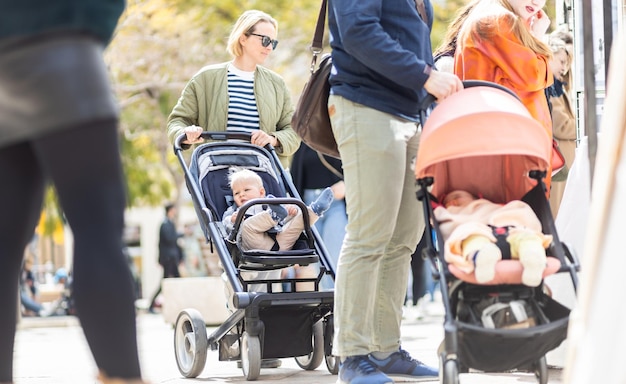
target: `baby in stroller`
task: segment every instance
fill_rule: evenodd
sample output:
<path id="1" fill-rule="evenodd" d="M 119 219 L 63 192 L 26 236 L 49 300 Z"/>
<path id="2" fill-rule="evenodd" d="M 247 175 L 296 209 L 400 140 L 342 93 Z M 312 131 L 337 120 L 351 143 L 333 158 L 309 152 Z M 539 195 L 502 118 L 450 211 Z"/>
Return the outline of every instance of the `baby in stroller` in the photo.
<path id="1" fill-rule="evenodd" d="M 535 287 L 541 284 L 546 264 L 546 249 L 552 241 L 552 236 L 543 234 L 541 223 L 530 206 L 519 200 L 513 200 L 504 205 L 478 198 L 465 190 L 454 190 L 444 197 L 441 205 L 436 206 L 433 211 L 434 216 L 438 221 L 444 241 L 444 255 L 446 262 L 453 264 L 466 273 L 473 273 L 478 283 L 486 283 L 494 279 L 496 271 L 496 263 L 500 260 L 509 258 L 519 260 L 523 267 L 522 284 Z"/>
<path id="2" fill-rule="evenodd" d="M 304 230 L 303 214 L 299 207 L 293 205 L 265 204 L 252 206 L 245 214 L 246 218 L 242 224 L 237 240 L 240 244 L 241 249 L 245 251 L 255 249 L 279 251 L 291 249 Z M 233 169 L 229 175 L 229 184 L 232 190 L 234 203 L 224 213 L 222 222 L 229 234 L 234 229 L 239 207 L 252 199 L 266 197 L 265 189 L 261 177 L 253 171 L 246 169 Z M 333 194 L 331 188 L 326 188 L 320 195 L 308 208 L 310 225 L 314 224 L 330 206 L 333 200 Z"/>

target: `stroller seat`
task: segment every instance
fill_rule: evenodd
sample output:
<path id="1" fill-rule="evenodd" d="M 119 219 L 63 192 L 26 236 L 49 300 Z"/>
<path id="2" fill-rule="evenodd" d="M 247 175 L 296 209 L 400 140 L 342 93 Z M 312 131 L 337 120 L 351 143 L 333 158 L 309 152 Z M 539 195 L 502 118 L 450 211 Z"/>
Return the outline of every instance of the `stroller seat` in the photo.
<path id="1" fill-rule="evenodd" d="M 231 251 L 238 267 L 243 270 L 271 270 L 283 268 L 298 264 L 303 266 L 318 262 L 319 258 L 312 242 L 306 242 L 311 236 L 302 235 L 291 250 L 242 250 L 236 240 L 242 221 L 247 210 L 254 206 L 270 202 L 281 204 L 294 204 L 299 206 L 307 216 L 306 207 L 302 201 L 293 197 L 288 197 L 282 184 L 274 171 L 268 158 L 260 155 L 254 150 L 243 150 L 239 148 L 234 152 L 232 147 L 223 149 L 205 153 L 198 157 L 198 164 L 201 171 L 200 176 L 201 184 L 207 206 L 213 207 L 217 220 L 221 218 L 226 209 L 234 203 L 231 189 L 228 182 L 228 174 L 233 168 L 248 169 L 253 171 L 261 177 L 267 195 L 275 196 L 272 200 L 264 199 L 256 199 L 243 205 L 238 211 L 238 216 L 232 232 L 229 236 L 224 232 L 224 237 L 231 246 Z M 311 229 L 306 224 L 305 229 Z"/>

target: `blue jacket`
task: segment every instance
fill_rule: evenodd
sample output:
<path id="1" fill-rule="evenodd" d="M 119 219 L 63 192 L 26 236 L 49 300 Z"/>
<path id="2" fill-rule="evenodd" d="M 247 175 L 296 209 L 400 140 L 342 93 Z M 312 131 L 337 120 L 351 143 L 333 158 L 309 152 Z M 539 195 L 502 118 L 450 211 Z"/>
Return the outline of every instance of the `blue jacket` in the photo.
<path id="1" fill-rule="evenodd" d="M 423 86 L 429 76 L 433 63 L 430 31 L 433 20 L 433 9 L 430 0 L 424 0 L 428 20 L 424 21 L 420 18 L 413 0 L 329 0 L 329 13 L 328 17 L 332 52 L 333 66 L 330 78 L 331 94 L 339 95 L 354 102 L 413 121 L 419 121 L 419 112 L 418 103 L 426 94 Z"/>

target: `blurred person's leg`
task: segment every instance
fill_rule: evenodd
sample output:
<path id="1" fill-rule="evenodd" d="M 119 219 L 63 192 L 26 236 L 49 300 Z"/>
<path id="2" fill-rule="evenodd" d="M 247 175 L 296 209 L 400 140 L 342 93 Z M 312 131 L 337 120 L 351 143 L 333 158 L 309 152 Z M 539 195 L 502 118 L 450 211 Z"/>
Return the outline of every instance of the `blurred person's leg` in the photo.
<path id="1" fill-rule="evenodd" d="M 38 159 L 55 185 L 61 205 L 74 234 L 74 269 L 73 292 L 78 316 L 97 365 L 108 377 L 131 378 L 140 377 L 137 349 L 135 314 L 132 277 L 122 249 L 122 233 L 124 224 L 125 190 L 118 139 L 117 122 L 114 118 L 61 132 L 35 141 L 34 145 Z"/>
<path id="2" fill-rule="evenodd" d="M 412 302 L 413 306 L 417 305 L 419 300 L 427 293 L 427 283 L 424 278 L 424 271 L 427 261 L 423 259 L 422 252 L 426 246 L 426 242 L 423 234 L 421 239 L 415 251 L 411 257 L 411 268 L 413 280 L 412 283 Z"/>
<path id="3" fill-rule="evenodd" d="M 42 201 L 43 201 L 44 179 L 29 144 L 23 143 L 6 147 L 0 148 L 0 179 L 4 185 L 0 189 L 0 202 L 2 206 L 0 218 L 0 309 L 0 366 L 0 382 L 12 382 L 13 364 L 13 352 L 18 303 L 18 278 L 24 250 L 31 238 L 39 219 Z"/>

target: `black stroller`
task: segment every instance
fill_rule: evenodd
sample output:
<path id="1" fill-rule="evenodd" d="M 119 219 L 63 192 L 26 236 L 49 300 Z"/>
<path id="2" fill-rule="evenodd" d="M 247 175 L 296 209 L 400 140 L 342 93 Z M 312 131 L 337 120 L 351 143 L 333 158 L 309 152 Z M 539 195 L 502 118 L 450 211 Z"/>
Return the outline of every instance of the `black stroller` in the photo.
<path id="1" fill-rule="evenodd" d="M 282 167 L 272 146 L 262 148 L 251 144 L 249 132 L 224 132 L 203 132 L 201 136 L 211 142 L 198 146 L 192 153 L 189 167 L 183 157 L 182 135 L 175 140 L 174 150 L 184 171 L 185 180 L 205 237 L 218 255 L 223 268 L 227 287 L 234 294 L 229 299 L 232 315 L 211 334 L 207 336 L 206 325 L 199 312 L 192 308 L 181 311 L 176 320 L 174 340 L 176 362 L 182 375 L 189 378 L 196 377 L 204 370 L 208 348 L 219 351 L 219 361 L 239 361 L 247 381 L 259 378 L 262 359 L 295 357 L 297 364 L 306 371 L 316 369 L 325 358 L 329 372 L 336 374 L 338 370 L 337 360 L 331 355 L 333 328 L 334 291 L 321 291 L 319 287 L 322 279 L 334 279 L 334 272 L 325 248 L 317 232 L 308 225 L 308 212 L 289 176 Z M 256 204 L 298 204 L 304 215 L 305 229 L 291 251 L 241 250 L 236 239 L 245 211 Z M 222 215 L 233 201 L 227 177 L 231 167 L 251 169 L 261 176 L 266 192 L 276 197 L 270 200 L 263 198 L 248 202 L 239 208 L 233 232 L 228 236 L 222 223 Z M 246 271 L 274 271 L 296 265 L 318 265 L 318 276 L 307 278 L 244 278 Z M 297 285 L 307 283 L 315 289 L 298 293 Z M 278 284 L 290 287 L 284 292 L 273 288 Z M 253 293 L 250 287 L 264 287 Z"/>
<path id="2" fill-rule="evenodd" d="M 459 384 L 459 373 L 468 373 L 470 368 L 490 372 L 516 370 L 533 371 L 541 384 L 548 383 L 548 371 L 545 354 L 560 345 L 567 335 L 569 309 L 551 298 L 543 281 L 537 288 L 521 284 L 522 267 L 518 260 L 500 260 L 496 266 L 496 279 L 486 284 L 478 284 L 471 274 L 466 274 L 445 262 L 444 255 L 444 243 L 438 223 L 434 216 L 432 203 L 441 201 L 444 195 L 455 190 L 464 190 L 499 204 L 519 199 L 529 204 L 541 222 L 544 234 L 553 235 L 553 242 L 547 250 L 548 264 L 544 277 L 550 273 L 569 272 L 575 290 L 577 285 L 578 260 L 558 238 L 546 195 L 544 179 L 548 169 L 552 148 L 551 139 L 540 124 L 533 119 L 518 98 L 507 89 L 492 83 L 474 81 L 466 82 L 464 90 L 446 99 L 434 109 L 424 126 L 415 170 L 418 186 L 418 199 L 422 201 L 428 236 L 424 257 L 431 261 L 440 284 L 445 312 L 444 329 L 445 336 L 439 351 L 441 379 L 444 384 Z M 505 264 L 511 269 L 504 275 Z"/>

